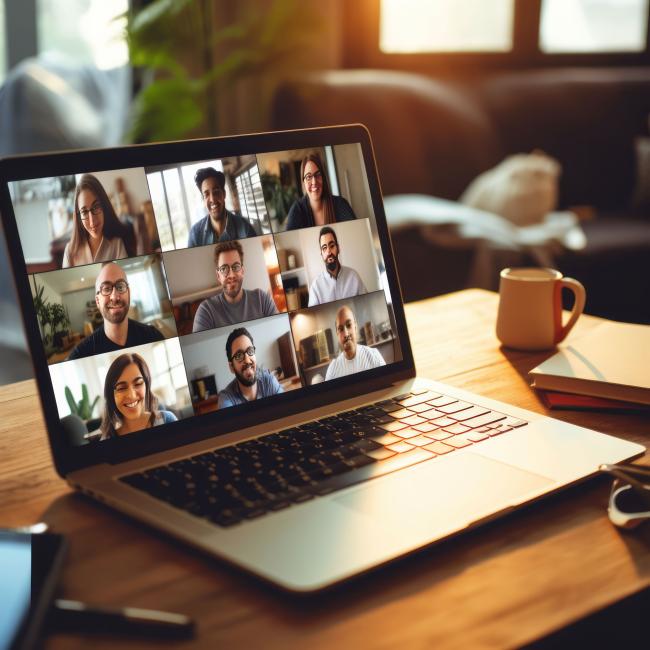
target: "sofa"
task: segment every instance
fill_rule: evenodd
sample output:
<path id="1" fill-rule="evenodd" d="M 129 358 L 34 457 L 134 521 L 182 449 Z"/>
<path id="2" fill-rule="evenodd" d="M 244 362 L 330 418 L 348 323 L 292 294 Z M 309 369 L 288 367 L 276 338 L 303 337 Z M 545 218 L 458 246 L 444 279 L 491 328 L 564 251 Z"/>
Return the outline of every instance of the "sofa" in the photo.
<path id="1" fill-rule="evenodd" d="M 498 270 L 504 266 L 552 263 L 566 274 L 581 280 L 588 290 L 587 312 L 614 319 L 650 323 L 650 205 L 647 200 L 650 178 L 641 175 L 638 145 L 648 146 L 650 108 L 650 67 L 560 68 L 492 72 L 479 76 L 460 78 L 434 78 L 400 71 L 346 70 L 315 72 L 285 80 L 278 86 L 272 101 L 271 121 L 274 130 L 346 123 L 364 123 L 371 133 L 383 193 L 388 199 L 386 208 L 404 299 L 409 301 L 471 286 L 498 287 Z M 584 218 L 579 223 L 585 239 L 584 247 L 575 249 L 553 243 L 541 257 L 537 248 L 500 241 L 499 237 L 463 236 L 456 219 L 440 220 L 439 204 L 432 203 L 438 216 L 435 220 L 419 214 L 408 220 L 393 213 L 394 199 L 403 195 L 447 200 L 450 212 L 472 180 L 510 155 L 539 149 L 560 161 L 559 210 L 572 210 Z M 477 259 L 485 260 L 488 250 L 490 263 L 477 265 Z M 451 228 L 458 237 L 448 237 Z M 637 199 L 645 193 L 646 203 Z"/>

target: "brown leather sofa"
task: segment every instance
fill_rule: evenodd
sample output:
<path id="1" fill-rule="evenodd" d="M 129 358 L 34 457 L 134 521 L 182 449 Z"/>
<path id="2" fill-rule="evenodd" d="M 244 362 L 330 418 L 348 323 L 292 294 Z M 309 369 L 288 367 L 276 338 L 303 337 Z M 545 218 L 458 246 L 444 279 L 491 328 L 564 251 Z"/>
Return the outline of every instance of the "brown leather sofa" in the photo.
<path id="1" fill-rule="evenodd" d="M 560 270 L 581 280 L 588 287 L 588 312 L 616 319 L 650 323 L 650 206 L 634 206 L 636 174 L 635 137 L 647 136 L 650 111 L 650 67 L 564 68 L 501 72 L 470 79 L 435 79 L 412 73 L 368 70 L 323 71 L 288 80 L 278 87 L 272 106 L 273 128 L 291 128 L 360 122 L 370 128 L 384 195 L 419 193 L 456 201 L 476 175 L 494 166 L 510 154 L 541 149 L 560 161 L 563 168 L 560 184 L 560 209 L 587 205 L 597 216 L 583 223 L 588 245 L 581 251 L 563 251 L 554 258 Z M 452 249 L 434 244 L 417 226 L 391 230 L 405 300 L 412 300 L 468 286 L 468 270 L 477 251 L 474 243 Z M 496 287 L 497 276 L 487 283 Z"/>

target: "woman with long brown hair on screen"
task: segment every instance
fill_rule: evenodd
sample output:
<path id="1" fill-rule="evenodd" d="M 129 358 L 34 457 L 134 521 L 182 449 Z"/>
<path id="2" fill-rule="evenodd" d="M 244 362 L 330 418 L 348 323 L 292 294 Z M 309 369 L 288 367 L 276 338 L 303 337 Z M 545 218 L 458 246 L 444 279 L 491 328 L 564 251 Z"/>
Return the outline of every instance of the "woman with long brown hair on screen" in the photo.
<path id="1" fill-rule="evenodd" d="M 287 230 L 313 226 L 320 226 L 337 222 L 357 219 L 355 213 L 347 200 L 331 193 L 329 183 L 319 154 L 311 153 L 302 159 L 300 174 L 304 192 L 304 196 L 294 202 L 289 211 L 287 221 Z"/>
<path id="2" fill-rule="evenodd" d="M 158 409 L 158 400 L 151 390 L 151 375 L 146 362 L 141 356 L 135 353 L 125 353 L 116 358 L 110 366 L 105 379 L 104 390 L 104 411 L 100 427 L 101 440 L 105 440 L 162 424 L 176 421 L 176 417 L 172 412 Z"/>
<path id="3" fill-rule="evenodd" d="M 96 177 L 90 174 L 84 174 L 76 186 L 74 201 L 74 221 L 72 237 L 64 249 L 63 268 L 124 258 L 128 256 L 124 241 L 125 229 L 116 214 L 104 188 Z"/>

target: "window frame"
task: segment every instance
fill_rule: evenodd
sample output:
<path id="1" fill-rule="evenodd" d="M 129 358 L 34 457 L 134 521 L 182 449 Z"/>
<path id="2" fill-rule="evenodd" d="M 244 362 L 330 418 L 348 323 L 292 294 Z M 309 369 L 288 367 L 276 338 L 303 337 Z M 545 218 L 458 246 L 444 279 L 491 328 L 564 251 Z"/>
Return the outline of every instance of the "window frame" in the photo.
<path id="1" fill-rule="evenodd" d="M 650 64 L 650 9 L 646 17 L 646 38 L 645 49 L 640 52 L 561 53 L 548 53 L 541 50 L 539 44 L 542 0 L 514 0 L 513 29 L 513 41 L 512 50 L 508 52 L 452 52 L 412 53 L 384 53 L 379 49 L 380 27 L 380 0 L 357 0 L 343 4 L 343 68 L 372 68 L 435 72 L 482 69 L 583 66 L 640 66 Z"/>

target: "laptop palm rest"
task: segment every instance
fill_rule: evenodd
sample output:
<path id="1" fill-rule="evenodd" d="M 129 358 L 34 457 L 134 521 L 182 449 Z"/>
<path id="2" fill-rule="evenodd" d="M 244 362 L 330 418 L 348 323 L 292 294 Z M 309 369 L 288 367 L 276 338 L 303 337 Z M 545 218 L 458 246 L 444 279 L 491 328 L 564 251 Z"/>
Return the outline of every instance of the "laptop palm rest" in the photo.
<path id="1" fill-rule="evenodd" d="M 552 485 L 556 481 L 471 452 L 465 452 L 457 455 L 426 461 L 409 469 L 388 476 L 382 480 L 363 485 L 354 491 L 333 499 L 339 504 L 373 517 L 385 530 L 420 531 L 431 539 L 462 528 L 472 523 L 522 502 Z"/>

